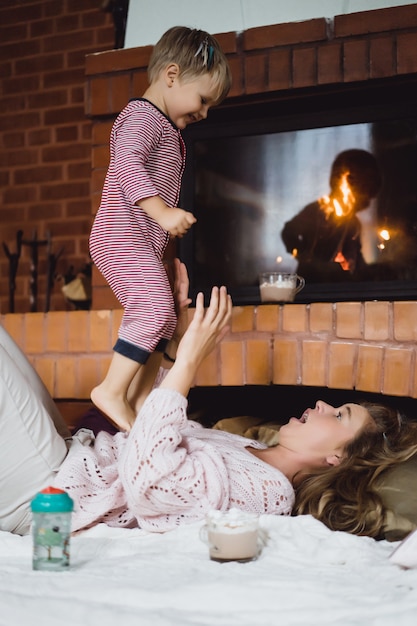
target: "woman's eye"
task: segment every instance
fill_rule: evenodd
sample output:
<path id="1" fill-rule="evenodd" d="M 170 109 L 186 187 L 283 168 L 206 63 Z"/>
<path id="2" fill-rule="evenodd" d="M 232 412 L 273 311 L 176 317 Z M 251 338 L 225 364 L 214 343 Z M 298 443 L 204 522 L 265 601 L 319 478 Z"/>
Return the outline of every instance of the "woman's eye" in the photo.
<path id="1" fill-rule="evenodd" d="M 336 418 L 340 421 L 342 418 L 342 413 L 340 411 L 336 414 Z"/>
<path id="2" fill-rule="evenodd" d="M 206 105 L 207 101 L 205 98 L 201 98 L 201 103 L 202 105 Z"/>

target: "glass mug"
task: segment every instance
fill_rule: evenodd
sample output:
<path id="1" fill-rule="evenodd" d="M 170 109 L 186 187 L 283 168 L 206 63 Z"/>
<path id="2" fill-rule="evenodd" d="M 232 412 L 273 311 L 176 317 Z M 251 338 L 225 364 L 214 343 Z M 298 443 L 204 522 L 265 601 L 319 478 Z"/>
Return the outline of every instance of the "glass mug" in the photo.
<path id="1" fill-rule="evenodd" d="M 264 538 L 259 525 L 259 518 L 257 514 L 247 513 L 234 508 L 227 511 L 212 511 L 206 515 L 206 523 L 200 530 L 200 539 L 208 545 L 210 559 L 221 563 L 235 561 L 242 563 L 249 562 L 257 559 L 264 544 Z"/>
<path id="2" fill-rule="evenodd" d="M 265 272 L 260 274 L 259 279 L 259 285 L 261 302 L 293 302 L 296 294 L 304 288 L 305 282 L 304 278 L 294 273 L 271 272 Z"/>

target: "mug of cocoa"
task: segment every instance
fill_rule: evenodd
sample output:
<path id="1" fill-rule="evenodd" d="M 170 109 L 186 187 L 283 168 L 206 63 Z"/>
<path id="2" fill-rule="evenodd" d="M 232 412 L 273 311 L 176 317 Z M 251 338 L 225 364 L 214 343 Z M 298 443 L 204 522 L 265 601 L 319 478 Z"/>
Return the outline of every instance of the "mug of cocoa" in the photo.
<path id="1" fill-rule="evenodd" d="M 259 286 L 261 302 L 271 303 L 276 302 L 293 302 L 296 294 L 304 288 L 306 279 L 294 273 L 286 273 L 271 271 L 273 272 L 265 272 L 259 275 Z"/>
<path id="2" fill-rule="evenodd" d="M 243 563 L 255 560 L 259 556 L 262 546 L 261 535 L 259 525 L 259 518 L 257 514 L 249 513 L 236 509 L 231 509 L 224 512 L 216 510 L 210 511 L 206 516 L 206 523 L 200 530 L 200 538 L 208 545 L 210 559 L 221 563 L 233 561 Z"/>

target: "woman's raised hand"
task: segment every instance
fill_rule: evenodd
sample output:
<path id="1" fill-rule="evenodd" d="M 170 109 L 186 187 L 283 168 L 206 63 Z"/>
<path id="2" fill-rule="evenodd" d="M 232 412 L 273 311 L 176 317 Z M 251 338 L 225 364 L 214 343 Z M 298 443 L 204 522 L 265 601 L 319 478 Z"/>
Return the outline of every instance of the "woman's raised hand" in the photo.
<path id="1" fill-rule="evenodd" d="M 222 340 L 229 330 L 232 312 L 232 301 L 230 296 L 227 292 L 226 287 L 212 287 L 210 302 L 208 308 L 204 310 L 204 295 L 200 292 L 197 296 L 195 314 L 180 345 L 181 351 L 196 359 L 200 362 L 212 351 L 216 344 Z"/>
<path id="2" fill-rule="evenodd" d="M 198 367 L 203 360 L 225 336 L 229 330 L 232 312 L 232 300 L 225 287 L 213 287 L 209 305 L 205 310 L 204 305 L 204 297 L 201 292 L 197 295 L 195 312 L 194 316 L 178 346 L 176 361 L 163 381 L 161 387 L 174 389 L 186 396 L 194 379 Z"/>
<path id="3" fill-rule="evenodd" d="M 188 309 L 192 299 L 188 297 L 189 287 L 189 282 L 187 270 L 185 264 L 181 262 L 178 258 L 174 258 L 174 277 L 173 294 L 177 318 L 177 323 L 172 340 L 177 345 L 185 333 L 188 326 Z"/>

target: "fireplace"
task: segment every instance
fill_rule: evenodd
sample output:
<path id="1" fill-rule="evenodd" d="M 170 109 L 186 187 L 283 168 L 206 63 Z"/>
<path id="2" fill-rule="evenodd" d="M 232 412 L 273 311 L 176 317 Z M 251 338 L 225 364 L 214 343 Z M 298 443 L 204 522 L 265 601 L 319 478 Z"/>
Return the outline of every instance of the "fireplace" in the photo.
<path id="1" fill-rule="evenodd" d="M 258 274 L 267 270 L 297 272 L 306 278 L 306 286 L 296 297 L 297 302 L 325 301 L 415 299 L 417 290 L 417 76 L 392 78 L 364 83 L 311 88 L 236 100 L 210 112 L 208 119 L 188 128 L 185 133 L 188 158 L 180 206 L 194 212 L 198 222 L 180 244 L 180 253 L 190 272 L 192 295 L 201 290 L 207 294 L 213 284 L 226 284 L 236 304 L 259 304 Z M 340 187 L 344 181 L 355 203 L 354 188 L 346 182 L 346 177 L 362 177 L 362 187 L 372 187 L 374 177 L 378 175 L 378 185 L 364 209 L 348 217 L 342 213 L 351 209 L 347 198 L 344 207 L 335 199 L 334 216 L 322 218 L 323 228 L 334 229 L 329 238 L 318 231 L 318 220 L 313 212 L 328 211 L 329 200 L 325 206 L 321 204 L 327 196 L 332 163 L 339 154 L 361 156 L 372 153 L 378 171 L 368 171 L 359 161 L 354 172 L 341 172 Z M 353 267 L 334 260 L 337 256 L 335 242 L 345 250 L 357 246 L 361 260 Z M 290 246 L 284 236 L 289 227 L 305 229 L 298 236 L 307 253 L 303 259 L 297 250 L 298 240 L 294 236 Z M 358 227 L 346 229 L 347 220 L 354 220 Z M 310 223 L 299 226 L 310 210 Z M 341 218 L 335 211 L 339 208 L 342 212 Z"/>

